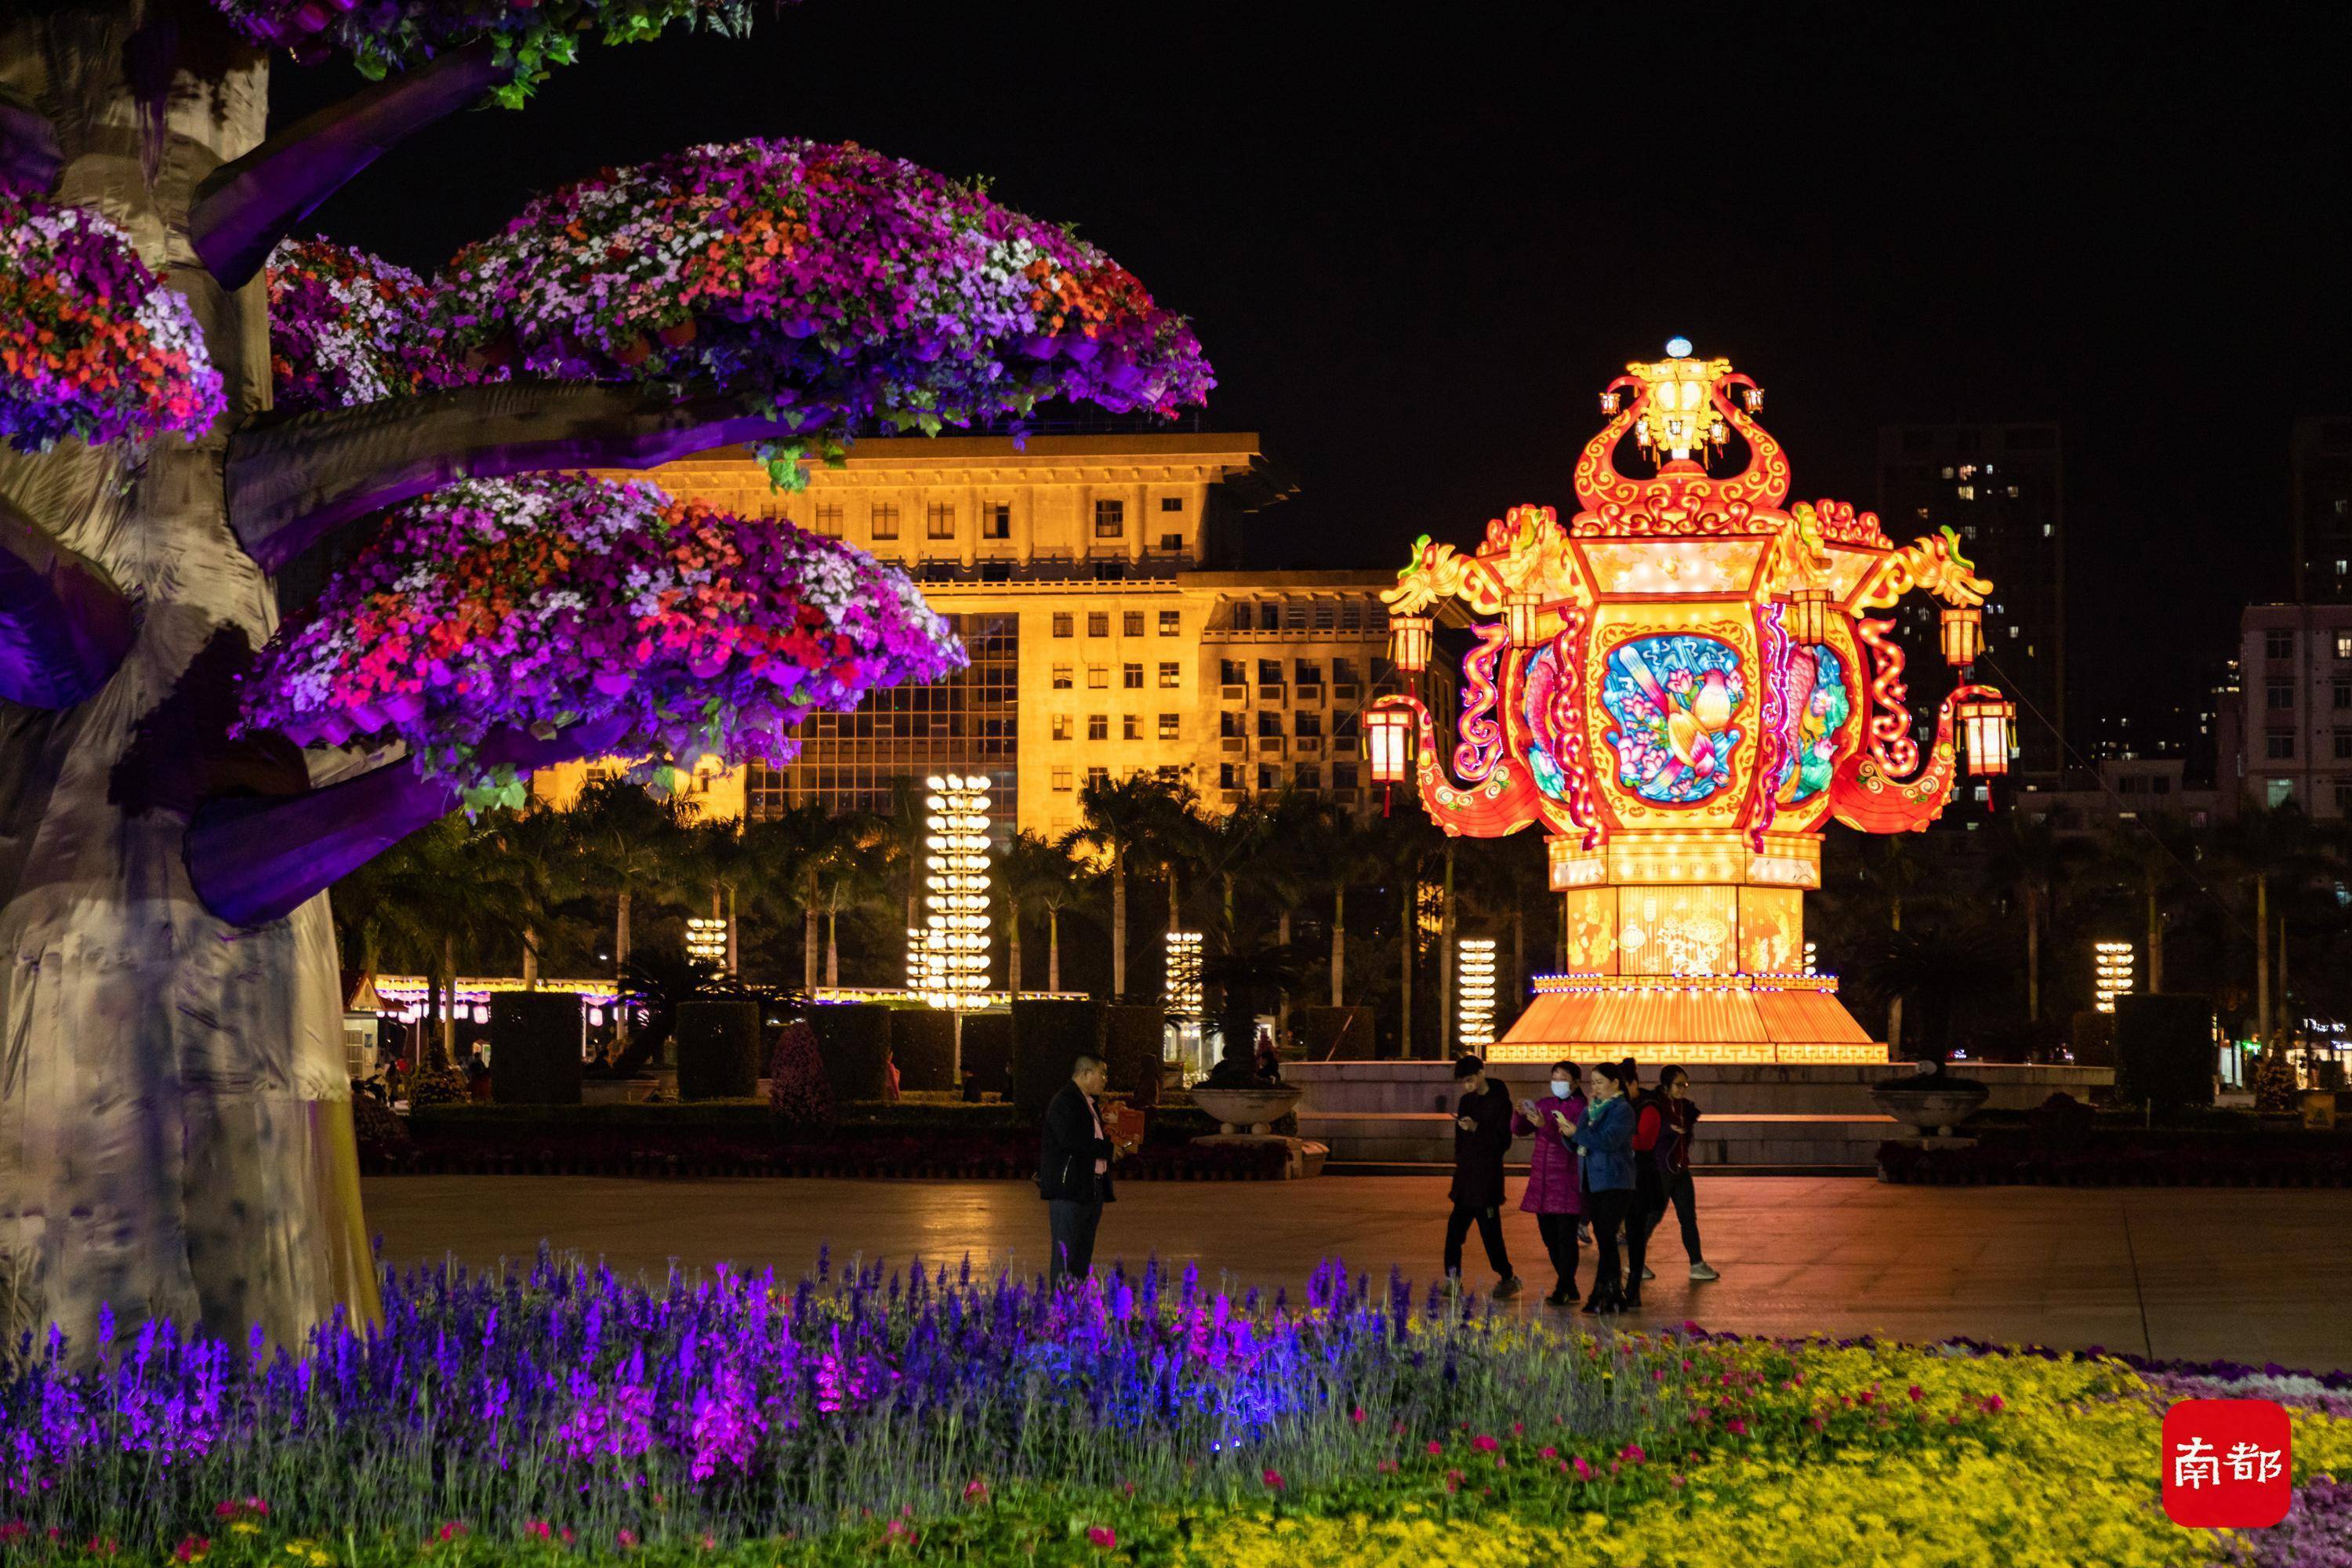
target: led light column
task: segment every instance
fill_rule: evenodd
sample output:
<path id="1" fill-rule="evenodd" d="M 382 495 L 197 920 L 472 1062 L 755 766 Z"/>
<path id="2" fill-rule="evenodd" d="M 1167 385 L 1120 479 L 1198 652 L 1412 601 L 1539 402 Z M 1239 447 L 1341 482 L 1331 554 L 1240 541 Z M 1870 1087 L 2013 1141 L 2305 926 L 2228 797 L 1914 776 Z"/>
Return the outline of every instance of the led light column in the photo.
<path id="1" fill-rule="evenodd" d="M 988 829 L 991 782 L 985 775 L 944 774 L 928 778 L 928 843 L 927 911 L 919 973 L 909 976 L 913 986 L 929 1005 L 942 1009 L 963 1009 L 974 1005 L 987 987 L 990 954 Z"/>
<path id="2" fill-rule="evenodd" d="M 1496 1010 L 1496 942 L 1489 938 L 1464 938 L 1457 941 L 1456 978 L 1458 1010 L 1457 1047 L 1464 1052 L 1481 1051 L 1493 1044 Z"/>

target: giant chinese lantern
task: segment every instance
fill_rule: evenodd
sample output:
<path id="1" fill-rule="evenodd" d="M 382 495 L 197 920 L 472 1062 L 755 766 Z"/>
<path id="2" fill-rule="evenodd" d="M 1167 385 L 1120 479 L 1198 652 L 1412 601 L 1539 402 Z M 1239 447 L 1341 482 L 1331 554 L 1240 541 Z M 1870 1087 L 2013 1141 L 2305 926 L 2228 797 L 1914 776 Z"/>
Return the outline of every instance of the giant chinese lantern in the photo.
<path id="1" fill-rule="evenodd" d="M 1948 531 L 1897 547 L 1871 515 L 1843 502 L 1788 503 L 1790 468 L 1780 447 L 1753 418 L 1761 392 L 1725 360 L 1693 358 L 1678 339 L 1664 361 L 1633 364 L 1602 395 L 1609 423 L 1586 447 L 1574 471 L 1579 510 L 1565 528 L 1552 507 L 1514 507 L 1473 554 L 1423 540 L 1388 600 L 1392 615 L 1426 616 L 1441 599 L 1461 599 L 1475 626 L 1450 776 L 1427 709 L 1411 694 L 1381 704 L 1412 713 L 1422 735 L 1415 777 L 1424 808 L 1448 834 L 1495 837 L 1537 827 L 1546 838 L 1550 886 L 1565 900 L 1566 972 L 1536 979 L 1534 1000 L 1490 1056 L 1503 1062 L 1631 1055 L 1688 1062 L 1884 1062 L 1887 1052 L 1843 1009 L 1834 977 L 1805 973 L 1802 894 L 1819 886 L 1821 833 L 1829 817 L 1873 834 L 1921 829 L 1942 813 L 1956 781 L 1955 709 L 1999 692 L 1964 683 L 1944 699 L 1926 755 L 1912 736 L 1901 653 L 1881 612 L 1914 589 L 1974 611 L 1988 592 Z M 1618 468 L 1621 454 L 1655 473 L 1633 478 Z"/>

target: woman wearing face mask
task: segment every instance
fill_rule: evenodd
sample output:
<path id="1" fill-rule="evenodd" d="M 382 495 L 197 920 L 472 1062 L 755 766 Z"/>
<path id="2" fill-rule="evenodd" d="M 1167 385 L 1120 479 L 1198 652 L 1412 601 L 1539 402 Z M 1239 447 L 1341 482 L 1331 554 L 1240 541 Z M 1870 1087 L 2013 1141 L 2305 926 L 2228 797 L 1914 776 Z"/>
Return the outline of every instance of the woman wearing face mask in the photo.
<path id="1" fill-rule="evenodd" d="M 1553 1307 L 1575 1304 L 1579 1258 L 1578 1229 L 1582 1209 L 1578 1158 L 1572 1142 L 1585 1109 L 1579 1068 L 1565 1060 L 1551 1067 L 1549 1095 L 1542 1100 L 1520 1100 L 1511 1124 L 1514 1135 L 1532 1137 L 1528 1180 L 1524 1190 L 1521 1209 L 1536 1215 L 1538 1230 L 1557 1275 L 1556 1288 L 1545 1300 Z"/>
<path id="2" fill-rule="evenodd" d="M 1599 1256 L 1594 1287 L 1582 1310 L 1590 1314 L 1622 1310 L 1625 1292 L 1618 1246 L 1618 1232 L 1626 1221 L 1634 1198 L 1633 1111 L 1622 1096 L 1619 1068 L 1605 1063 L 1595 1068 L 1590 1100 L 1575 1136 L 1590 1192 L 1591 1214 Z"/>

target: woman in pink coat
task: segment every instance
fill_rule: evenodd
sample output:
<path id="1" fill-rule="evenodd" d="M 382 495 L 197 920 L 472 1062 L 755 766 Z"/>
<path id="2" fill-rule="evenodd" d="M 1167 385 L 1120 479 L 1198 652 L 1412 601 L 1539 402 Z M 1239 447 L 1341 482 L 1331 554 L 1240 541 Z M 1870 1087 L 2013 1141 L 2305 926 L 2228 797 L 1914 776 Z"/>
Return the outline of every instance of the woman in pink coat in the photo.
<path id="1" fill-rule="evenodd" d="M 1546 1301 L 1552 1306 L 1573 1305 L 1577 1298 L 1576 1277 L 1579 1260 L 1578 1227 L 1581 1211 L 1579 1161 L 1572 1141 L 1586 1105 L 1578 1068 L 1563 1060 L 1551 1067 L 1549 1096 L 1542 1101 L 1521 1100 L 1513 1119 L 1514 1136 L 1533 1136 L 1529 1172 L 1520 1208 L 1536 1215 L 1540 1235 L 1558 1277 L 1558 1284 Z"/>

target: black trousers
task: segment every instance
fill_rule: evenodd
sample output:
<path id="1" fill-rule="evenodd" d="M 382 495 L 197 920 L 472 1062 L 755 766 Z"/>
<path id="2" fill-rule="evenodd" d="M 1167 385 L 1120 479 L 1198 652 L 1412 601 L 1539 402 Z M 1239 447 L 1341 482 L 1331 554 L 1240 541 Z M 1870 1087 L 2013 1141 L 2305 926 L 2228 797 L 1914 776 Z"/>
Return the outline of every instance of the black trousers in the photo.
<path id="1" fill-rule="evenodd" d="M 1695 1263 L 1704 1260 L 1695 1206 L 1695 1190 L 1692 1173 L 1685 1169 L 1669 1173 L 1664 1179 L 1664 1192 L 1677 1217 L 1682 1240 L 1688 1259 Z M 1663 1221 L 1664 1211 L 1662 1207 L 1652 1215 L 1649 1226 L 1653 1230 Z"/>
<path id="2" fill-rule="evenodd" d="M 1622 1289 L 1625 1281 L 1619 1253 L 1618 1232 L 1624 1226 L 1635 1195 L 1632 1189 L 1592 1190 L 1588 1195 L 1587 1214 L 1593 1227 L 1597 1254 L 1595 1291 L 1614 1293 Z M 1638 1283 L 1638 1262 L 1633 1279 Z"/>
<path id="3" fill-rule="evenodd" d="M 1450 1211 L 1446 1228 L 1444 1258 L 1444 1269 L 1448 1276 L 1458 1276 L 1461 1268 L 1464 1242 L 1473 1222 L 1476 1225 L 1488 1261 L 1499 1278 L 1509 1279 L 1514 1274 L 1504 1241 L 1499 1207 L 1470 1208 L 1456 1205 Z"/>
<path id="4" fill-rule="evenodd" d="M 1648 1237 L 1668 1205 L 1664 1178 L 1647 1154 L 1637 1154 L 1637 1178 L 1624 1222 L 1627 1254 L 1627 1283 L 1630 1289 L 1637 1287 L 1645 1266 Z"/>
<path id="5" fill-rule="evenodd" d="M 1096 1237 L 1103 1209 L 1103 1201 L 1098 1194 L 1088 1200 L 1053 1199 L 1048 1201 L 1051 1251 L 1048 1272 L 1049 1288 L 1058 1287 L 1066 1279 L 1083 1279 L 1089 1274 Z"/>
<path id="6" fill-rule="evenodd" d="M 1537 1217 L 1539 1233 L 1558 1278 L 1558 1294 L 1566 1297 L 1575 1294 L 1580 1255 L 1578 1230 L 1580 1215 L 1574 1214 L 1538 1214 Z"/>

